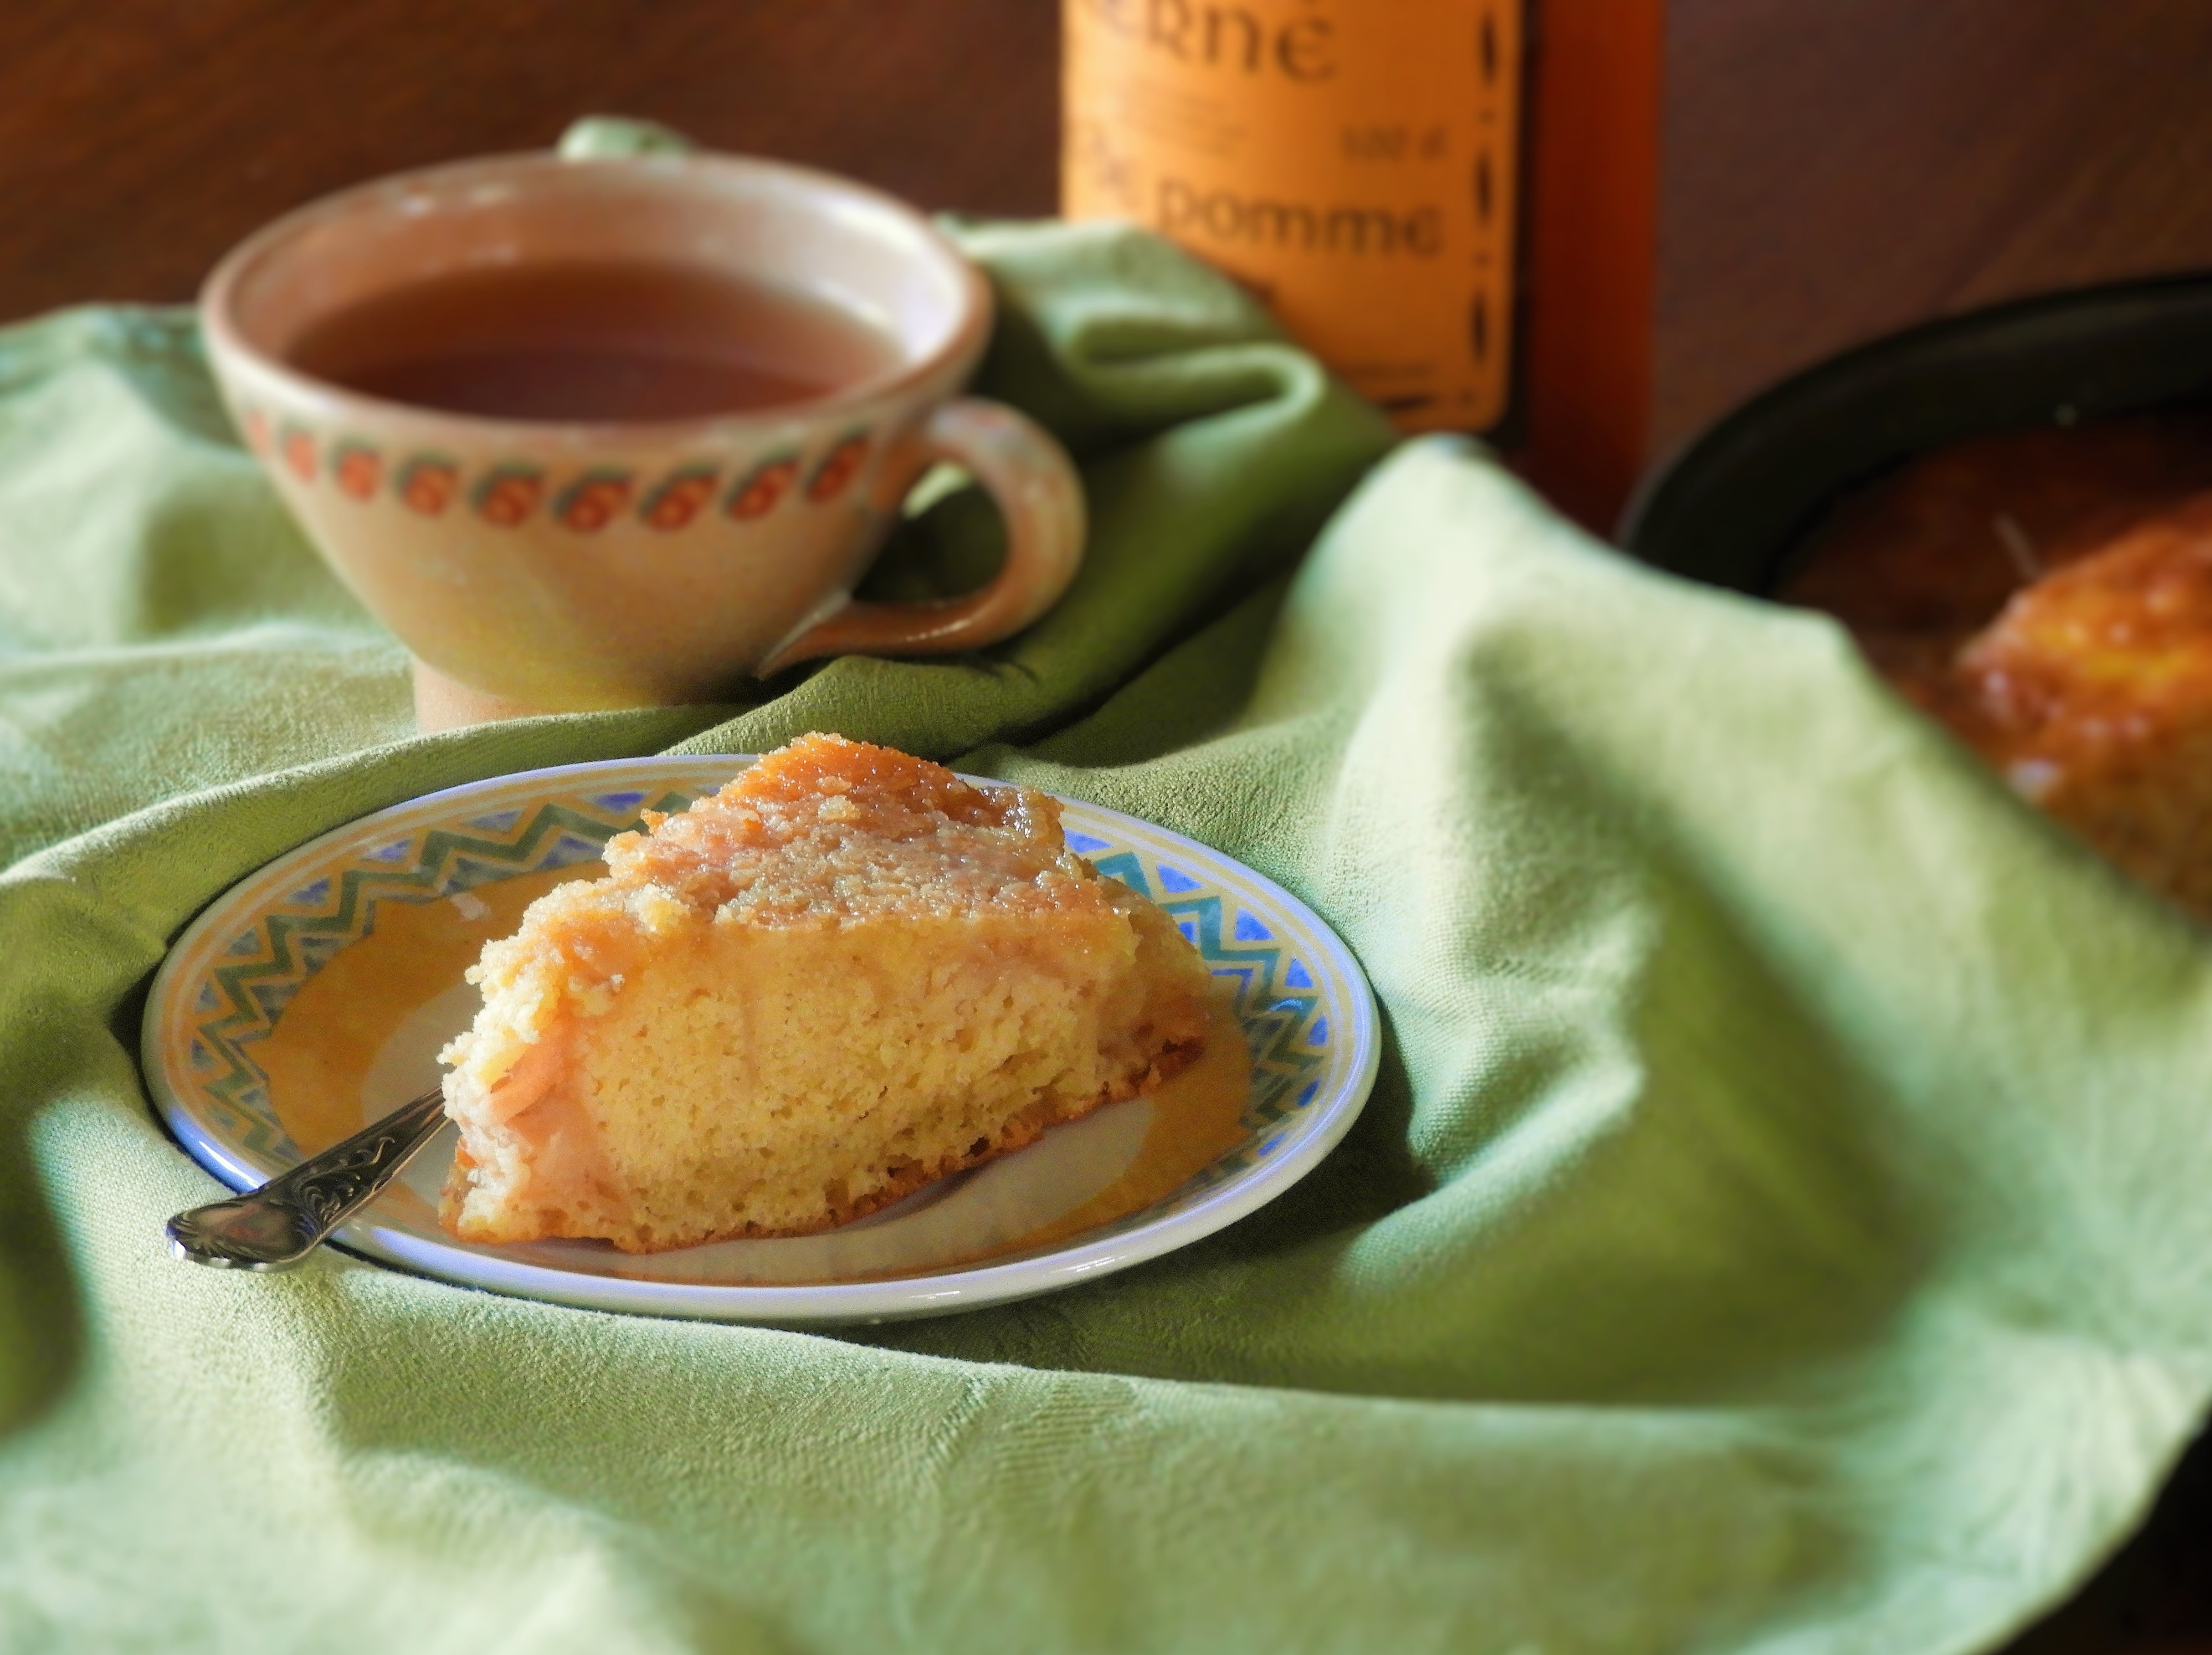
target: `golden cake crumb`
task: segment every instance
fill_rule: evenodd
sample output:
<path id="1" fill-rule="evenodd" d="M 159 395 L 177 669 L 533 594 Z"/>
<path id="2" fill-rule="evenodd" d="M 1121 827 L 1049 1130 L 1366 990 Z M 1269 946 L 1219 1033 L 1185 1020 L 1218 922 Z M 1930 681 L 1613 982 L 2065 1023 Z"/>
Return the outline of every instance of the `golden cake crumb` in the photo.
<path id="1" fill-rule="evenodd" d="M 515 937 L 490 943 L 469 976 L 485 997 L 473 1028 L 447 1047 L 447 1107 L 463 1135 L 442 1204 L 447 1227 L 466 1241 L 602 1238 L 630 1252 L 821 1229 L 870 1212 L 939 1178 L 1030 1143 L 1048 1125 L 1151 1089 L 1198 1054 L 1205 1039 L 1207 969 L 1165 913 L 1066 849 L 1054 800 L 1028 789 L 975 787 L 935 763 L 833 736 L 809 735 L 765 757 L 712 797 L 607 844 L 607 878 L 560 887 L 531 905 Z"/>
<path id="2" fill-rule="evenodd" d="M 1981 753 L 2024 796 L 2039 804 L 2135 877 L 2199 918 L 2212 919 L 2212 492 L 2137 522 L 2104 546 L 2026 586 L 1938 672 L 1924 672 L 1902 686 Z"/>

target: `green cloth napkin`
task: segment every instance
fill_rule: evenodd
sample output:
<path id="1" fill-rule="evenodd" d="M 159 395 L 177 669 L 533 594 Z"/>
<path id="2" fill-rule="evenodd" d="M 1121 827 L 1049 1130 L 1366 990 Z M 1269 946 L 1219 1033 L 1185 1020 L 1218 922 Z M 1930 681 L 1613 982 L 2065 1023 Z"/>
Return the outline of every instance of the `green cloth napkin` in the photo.
<path id="1" fill-rule="evenodd" d="M 1963 1651 L 1989 1645 L 2076 1585 L 2141 1514 L 2212 1389 L 2212 967 L 2204 940 L 2026 810 L 1875 682 L 1832 625 L 1650 573 L 1583 539 L 1469 445 L 1401 446 L 1224 283 L 1141 235 L 1109 228 L 967 227 L 1006 309 L 982 385 L 1052 423 L 1083 460 L 1097 533 L 1079 586 L 1024 638 L 950 663 L 841 660 L 737 706 L 547 719 L 426 738 L 410 733 L 400 650 L 322 573 L 222 426 L 181 315 L 70 312 L 0 333 L 0 1645 L 11 1649 L 605 1651 Z M 161 1221 L 216 1190 L 153 1121 L 132 1060 L 146 979 L 197 908 L 274 854 L 356 814 L 473 776 L 658 748 L 755 750 L 814 727 L 893 743 L 1155 818 L 1260 867 L 1328 917 L 1370 973 L 1389 1034 L 1380 1086 L 1352 1137 L 1299 1188 L 1208 1241 L 1109 1279 L 1015 1306 L 834 1337 L 608 1316 L 466 1291 L 331 1254 L 295 1276 L 244 1277 L 172 1261 Z M 913 520 L 878 579 L 893 591 L 955 585 L 993 555 L 990 513 L 957 493 Z"/>

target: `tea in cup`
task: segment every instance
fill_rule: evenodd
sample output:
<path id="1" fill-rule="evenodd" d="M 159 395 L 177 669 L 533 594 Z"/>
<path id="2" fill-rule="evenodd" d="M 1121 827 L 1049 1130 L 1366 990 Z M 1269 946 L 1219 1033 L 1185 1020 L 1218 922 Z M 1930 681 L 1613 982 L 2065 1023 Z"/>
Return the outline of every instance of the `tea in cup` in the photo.
<path id="1" fill-rule="evenodd" d="M 1024 627 L 1063 593 L 1081 560 L 1085 506 L 1073 465 L 1051 436 L 1010 407 L 959 395 L 988 340 L 989 286 L 933 226 L 905 205 L 856 183 L 778 162 L 702 153 L 496 156 L 362 185 L 290 214 L 243 242 L 212 273 L 201 300 L 208 349 L 234 419 L 295 518 L 349 587 L 413 652 L 418 721 L 426 730 L 517 714 L 713 700 L 744 677 L 836 652 L 933 653 L 980 646 Z M 1007 526 L 1005 564 L 978 591 L 940 603 L 872 603 L 851 596 L 921 474 L 939 460 L 963 466 L 994 497 Z"/>

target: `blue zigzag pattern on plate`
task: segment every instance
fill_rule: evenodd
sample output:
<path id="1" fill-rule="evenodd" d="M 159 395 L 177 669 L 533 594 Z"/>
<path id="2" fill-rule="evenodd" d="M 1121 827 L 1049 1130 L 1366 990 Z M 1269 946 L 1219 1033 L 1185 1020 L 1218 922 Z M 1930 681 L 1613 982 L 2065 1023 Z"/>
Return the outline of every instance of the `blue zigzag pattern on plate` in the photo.
<path id="1" fill-rule="evenodd" d="M 1218 1159 L 1158 1205 L 1104 1232 L 1111 1234 L 1180 1209 L 1202 1195 L 1263 1161 L 1280 1145 L 1280 1124 L 1314 1100 L 1327 1062 L 1330 1032 L 1309 966 L 1255 919 L 1238 910 L 1224 934 L 1224 898 L 1214 893 L 1161 901 L 1218 977 L 1236 984 L 1235 1008 L 1253 1059 L 1252 1086 L 1241 1121 L 1249 1134 L 1246 1143 Z M 1157 901 L 1162 896 L 1155 883 L 1170 890 L 1204 890 L 1204 886 L 1179 867 L 1168 873 L 1156 858 L 1150 870 L 1134 850 L 1091 855 L 1099 870 Z"/>
<path id="2" fill-rule="evenodd" d="M 308 979 L 347 944 L 373 931 L 377 907 L 385 901 L 427 902 L 515 876 L 596 858 L 607 838 L 641 825 L 635 807 L 620 812 L 605 808 L 632 795 L 605 799 L 571 798 L 544 803 L 526 816 L 520 811 L 478 817 L 465 825 L 473 832 L 441 826 L 362 853 L 334 879 L 318 878 L 268 913 L 211 969 L 202 1002 L 214 991 L 214 1013 L 192 1028 L 219 1072 L 204 1082 L 204 1094 L 221 1123 L 246 1149 L 262 1155 L 294 1152 L 266 1094 L 266 1076 L 248 1048 L 269 1036 L 288 1004 Z M 669 813 L 687 808 L 691 796 L 672 791 L 652 807 Z"/>
<path id="3" fill-rule="evenodd" d="M 1323 1059 L 1315 1047 L 1312 1025 L 1319 996 L 1286 991 L 1281 985 L 1285 951 L 1279 944 L 1237 943 L 1223 937 L 1224 900 L 1216 894 L 1166 903 L 1166 911 L 1179 919 L 1187 915 L 1196 921 L 1194 942 L 1216 976 L 1236 983 L 1237 1015 L 1253 1057 L 1253 1086 L 1244 1119 L 1255 1131 L 1279 1121 L 1290 1106 L 1284 1101 L 1318 1070 Z"/>
<path id="4" fill-rule="evenodd" d="M 1224 900 L 1219 894 L 1202 894 L 1161 903 L 1218 977 L 1236 984 L 1236 1009 L 1255 1063 L 1254 1083 L 1243 1124 L 1258 1134 L 1310 1099 L 1328 1040 L 1327 1020 L 1316 1017 L 1320 998 L 1305 965 L 1286 951 L 1257 920 L 1240 911 L 1224 937 Z M 1100 872 L 1156 900 L 1152 881 L 1135 851 L 1092 858 Z M 1186 890 L 1204 888 L 1188 874 L 1176 870 L 1159 882 Z"/>

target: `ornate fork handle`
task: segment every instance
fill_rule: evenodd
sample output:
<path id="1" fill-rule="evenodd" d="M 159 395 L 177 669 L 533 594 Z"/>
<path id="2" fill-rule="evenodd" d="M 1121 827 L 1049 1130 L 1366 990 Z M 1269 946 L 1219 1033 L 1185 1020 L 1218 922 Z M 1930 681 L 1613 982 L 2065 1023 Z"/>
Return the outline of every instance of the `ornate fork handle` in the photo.
<path id="1" fill-rule="evenodd" d="M 264 1270 L 287 1270 L 301 1263 L 337 1225 L 380 1192 L 435 1133 L 444 1119 L 442 1091 L 434 1089 L 356 1134 L 244 1195 L 179 1214 L 166 1226 L 173 1252 L 181 1258 L 209 1266 Z"/>

